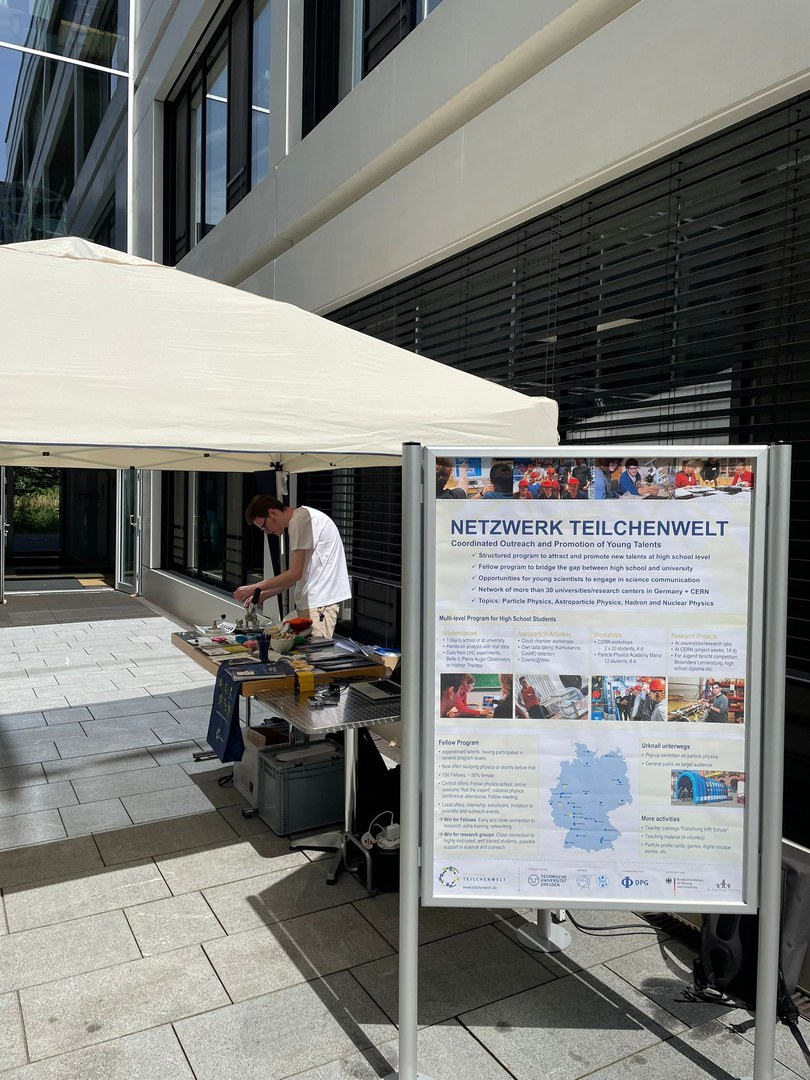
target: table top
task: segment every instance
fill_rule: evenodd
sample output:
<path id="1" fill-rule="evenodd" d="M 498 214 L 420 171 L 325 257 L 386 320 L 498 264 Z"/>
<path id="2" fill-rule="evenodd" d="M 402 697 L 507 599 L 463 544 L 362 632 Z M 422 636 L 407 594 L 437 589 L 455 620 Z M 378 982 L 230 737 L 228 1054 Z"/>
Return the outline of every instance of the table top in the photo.
<path id="1" fill-rule="evenodd" d="M 257 696 L 260 701 L 301 732 L 308 735 L 337 733 L 348 728 L 361 728 L 400 721 L 401 703 L 399 697 L 386 701 L 371 701 L 348 686 L 342 693 L 339 701 L 333 705 L 320 708 L 312 708 L 307 695 L 296 696 L 292 691 L 264 691 Z"/>
<path id="2" fill-rule="evenodd" d="M 336 679 L 363 678 L 381 678 L 386 676 L 387 670 L 382 660 L 376 665 L 370 661 L 367 665 L 349 669 L 321 671 L 315 665 L 312 659 L 316 684 L 328 683 Z M 216 675 L 222 659 L 234 659 L 238 654 L 231 654 L 226 657 L 211 657 L 185 639 L 191 634 L 175 632 L 171 634 L 171 643 L 211 674 Z M 245 697 L 254 696 L 264 691 L 277 688 L 286 689 L 294 686 L 294 675 L 288 677 L 258 678 L 247 678 L 240 680 L 240 696 Z"/>

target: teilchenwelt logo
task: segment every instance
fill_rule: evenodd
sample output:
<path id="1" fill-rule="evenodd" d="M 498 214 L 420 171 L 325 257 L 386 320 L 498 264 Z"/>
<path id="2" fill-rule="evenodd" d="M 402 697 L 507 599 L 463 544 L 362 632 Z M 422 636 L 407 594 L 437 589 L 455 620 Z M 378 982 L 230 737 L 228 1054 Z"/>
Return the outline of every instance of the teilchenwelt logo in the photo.
<path id="1" fill-rule="evenodd" d="M 629 889 L 636 887 L 643 887 L 649 885 L 649 880 L 647 879 L 634 878 L 630 876 L 626 876 L 621 879 L 621 883 L 624 888 Z"/>
<path id="2" fill-rule="evenodd" d="M 443 868 L 439 874 L 438 880 L 445 888 L 453 888 L 458 884 L 461 879 L 461 875 L 459 870 L 451 865 Z"/>

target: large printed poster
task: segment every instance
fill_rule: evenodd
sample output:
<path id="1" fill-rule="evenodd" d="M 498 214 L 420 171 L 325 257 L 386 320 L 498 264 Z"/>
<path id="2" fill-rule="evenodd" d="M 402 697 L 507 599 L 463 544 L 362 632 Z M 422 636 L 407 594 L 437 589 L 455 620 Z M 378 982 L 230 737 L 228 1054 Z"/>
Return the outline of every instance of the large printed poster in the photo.
<path id="1" fill-rule="evenodd" d="M 540 456 L 526 459 L 436 458 L 436 557 L 433 875 L 432 896 L 438 900 L 517 898 L 547 906 L 588 901 L 632 901 L 638 904 L 742 903 L 746 820 L 746 656 L 753 461 L 744 459 L 590 459 Z"/>

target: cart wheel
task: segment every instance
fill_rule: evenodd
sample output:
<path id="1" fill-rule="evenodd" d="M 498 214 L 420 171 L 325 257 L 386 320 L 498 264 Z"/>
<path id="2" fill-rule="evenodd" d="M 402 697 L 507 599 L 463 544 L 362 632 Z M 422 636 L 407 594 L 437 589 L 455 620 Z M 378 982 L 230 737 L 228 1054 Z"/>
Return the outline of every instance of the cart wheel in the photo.
<path id="1" fill-rule="evenodd" d="M 242 816 L 245 818 L 250 818 L 254 817 L 258 815 L 258 809 L 249 807 L 242 809 Z"/>

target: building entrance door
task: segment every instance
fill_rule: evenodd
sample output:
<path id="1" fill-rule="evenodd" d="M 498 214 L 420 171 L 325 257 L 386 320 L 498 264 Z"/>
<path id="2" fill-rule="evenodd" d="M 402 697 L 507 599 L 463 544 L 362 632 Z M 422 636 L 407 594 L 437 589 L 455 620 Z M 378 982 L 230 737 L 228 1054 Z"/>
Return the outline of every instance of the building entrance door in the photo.
<path id="1" fill-rule="evenodd" d="M 8 529 L 6 517 L 6 484 L 5 467 L 0 466 L 0 604 L 5 604 L 5 577 L 6 555 L 6 542 Z"/>
<path id="2" fill-rule="evenodd" d="M 117 527 L 116 564 L 116 589 L 131 593 L 140 593 L 140 571 L 141 471 L 133 469 L 117 470 Z"/>

